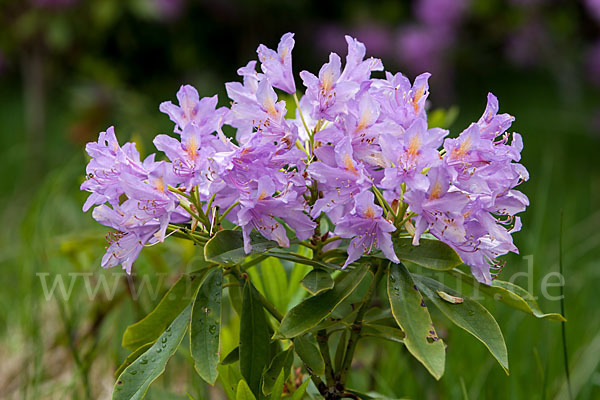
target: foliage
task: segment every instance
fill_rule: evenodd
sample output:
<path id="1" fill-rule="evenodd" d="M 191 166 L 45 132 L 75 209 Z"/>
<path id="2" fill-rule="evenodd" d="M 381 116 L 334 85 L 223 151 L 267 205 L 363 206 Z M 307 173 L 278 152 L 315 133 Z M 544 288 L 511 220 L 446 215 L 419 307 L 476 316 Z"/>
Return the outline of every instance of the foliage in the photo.
<path id="1" fill-rule="evenodd" d="M 435 245 L 438 250 L 432 258 L 431 245 L 414 247 L 404 260 L 402 252 L 398 252 L 399 259 L 414 267 L 409 270 L 404 263 L 397 264 L 372 256 L 364 256 L 360 264 L 346 271 L 333 271 L 314 266 L 305 273 L 302 298 L 297 305 L 279 309 L 274 304 L 293 304 L 294 286 L 284 284 L 280 292 L 265 289 L 281 280 L 274 271 L 279 270 L 287 277 L 284 267 L 276 257 L 268 256 L 251 254 L 244 258 L 231 257 L 241 245 L 241 238 L 234 239 L 238 231 L 222 230 L 205 244 L 205 254 L 224 262 L 200 271 L 186 304 L 167 329 L 136 329 L 162 310 L 164 304 L 187 278 L 182 276 L 149 316 L 126 330 L 127 343 L 151 342 L 155 345 L 134 351 L 127 361 L 128 366 L 118 376 L 113 398 L 120 399 L 133 393 L 141 399 L 149 384 L 162 372 L 186 331 L 189 335 L 196 372 L 210 385 L 218 381 L 225 386 L 236 387 L 235 399 L 301 399 L 306 389 L 311 387 L 326 399 L 339 399 L 354 393 L 361 398 L 369 398 L 346 386 L 357 342 L 365 338 L 393 341 L 398 346 L 404 346 L 437 380 L 443 375 L 445 364 L 445 344 L 435 329 L 429 309 L 432 304 L 451 321 L 481 341 L 507 373 L 509 369 L 506 346 L 499 325 L 483 305 L 431 278 L 412 262 L 418 261 L 422 267 L 439 272 L 440 263 L 450 266 L 442 274 L 462 277 L 487 292 L 501 290 L 504 296 L 495 298 L 521 311 L 531 295 L 520 287 L 496 279 L 491 286 L 478 283 L 459 269 L 460 260 L 450 248 L 438 241 Z M 220 353 L 221 307 L 229 307 L 228 302 L 221 303 L 222 296 L 232 302 L 236 301 L 231 291 L 242 288 L 239 346 L 228 354 Z M 307 376 L 298 381 L 293 365 L 301 365 Z M 239 371 L 232 380 L 232 374 L 222 375 L 218 365 Z M 530 311 L 539 318 L 562 319 L 558 314 L 546 315 Z M 387 280 L 387 296 L 382 297 L 379 288 Z M 402 246 L 403 238 L 399 236 L 393 239 L 396 246 Z M 226 286 L 221 284 L 221 274 L 228 278 Z M 318 260 L 314 252 L 309 259 Z"/>

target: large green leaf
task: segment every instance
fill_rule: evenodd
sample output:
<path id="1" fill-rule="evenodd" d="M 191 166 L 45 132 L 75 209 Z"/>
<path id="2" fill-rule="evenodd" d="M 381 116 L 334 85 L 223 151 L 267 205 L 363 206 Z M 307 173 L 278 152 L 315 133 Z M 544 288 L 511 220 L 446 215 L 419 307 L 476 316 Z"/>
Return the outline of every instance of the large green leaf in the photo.
<path id="1" fill-rule="evenodd" d="M 218 268 L 209 273 L 198 291 L 193 307 L 190 331 L 190 348 L 196 370 L 201 378 L 213 386 L 218 376 L 219 351 L 221 322 L 222 269 Z"/>
<path id="2" fill-rule="evenodd" d="M 125 360 L 114 373 L 115 379 L 130 365 L 138 358 L 150 348 L 154 343 L 152 342 L 141 346 L 133 352 L 127 356 Z"/>
<path id="3" fill-rule="evenodd" d="M 412 355 L 420 361 L 435 378 L 439 380 L 443 374 L 445 361 L 445 349 L 442 340 L 438 338 L 432 323 L 430 315 L 422 297 L 409 272 L 401 262 L 400 264 L 390 264 L 388 275 L 387 289 L 393 315 L 400 328 L 405 332 L 404 344 Z"/>
<path id="4" fill-rule="evenodd" d="M 242 262 L 249 255 L 245 253 L 242 232 L 237 230 L 223 230 L 216 233 L 204 246 L 204 256 L 207 261 L 219 264 L 225 264 L 230 265 Z M 268 240 L 258 234 L 252 233 L 251 238 L 252 250 L 250 254 L 263 253 L 268 249 L 273 248 L 278 246 L 277 242 Z"/>
<path id="5" fill-rule="evenodd" d="M 154 341 L 166 328 L 185 308 L 194 298 L 197 289 L 203 281 L 206 275 L 210 269 L 204 269 L 195 274 L 185 275 L 179 278 L 164 296 L 154 310 L 141 320 L 127 328 L 123 336 L 122 343 L 123 347 L 133 351 L 143 345 Z"/>
<path id="6" fill-rule="evenodd" d="M 393 237 L 394 250 L 397 256 L 401 260 L 411 262 L 429 269 L 442 271 L 449 270 L 463 263 L 457 253 L 450 247 L 446 244 L 432 237 L 424 236 L 420 238 L 419 246 L 413 246 L 411 237 L 403 236 L 398 237 Z"/>
<path id="7" fill-rule="evenodd" d="M 470 274 L 465 273 L 457 269 L 453 269 L 450 273 L 464 282 L 499 301 L 509 306 L 539 318 L 555 321 L 567 321 L 562 315 L 557 313 L 543 313 L 533 295 L 524 289 L 512 283 L 498 280 L 494 280 L 492 285 L 488 285 L 480 283 Z"/>
<path id="8" fill-rule="evenodd" d="M 276 334 L 277 337 L 292 338 L 297 336 L 307 331 L 315 326 L 331 313 L 335 307 L 347 297 L 358 285 L 365 276 L 368 270 L 366 267 L 359 267 L 350 272 L 345 272 L 343 278 L 331 289 L 314 296 L 308 298 L 293 308 L 286 314 L 281 322 L 279 330 Z"/>
<path id="9" fill-rule="evenodd" d="M 425 294 L 436 306 L 444 315 L 457 325 L 470 333 L 482 342 L 496 359 L 508 374 L 508 356 L 505 342 L 502 333 L 498 324 L 488 310 L 479 303 L 471 299 L 465 297 L 435 280 L 423 276 L 413 275 L 421 292 Z M 443 294 L 458 297 L 463 300 L 460 302 L 450 302 L 444 299 Z"/>
<path id="10" fill-rule="evenodd" d="M 151 383 L 159 377 L 164 372 L 166 363 L 175 352 L 179 346 L 189 326 L 192 306 L 190 304 L 180 313 L 153 345 L 129 366 L 124 370 L 118 378 L 113 390 L 113 400 L 133 400 L 142 399 L 145 395 Z"/>
<path id="11" fill-rule="evenodd" d="M 287 275 L 285 269 L 279 260 L 270 257 L 260 263 L 261 278 L 262 278 L 265 296 L 269 299 L 278 310 L 286 310 L 289 299 L 287 295 L 288 283 Z"/>
<path id="12" fill-rule="evenodd" d="M 306 334 L 304 335 L 298 336 L 293 340 L 294 348 L 296 352 L 307 368 L 311 370 L 317 375 L 323 375 L 325 371 L 325 366 L 323 358 L 312 335 Z"/>
<path id="13" fill-rule="evenodd" d="M 334 284 L 334 281 L 331 277 L 330 273 L 320 268 L 315 268 L 306 275 L 301 282 L 301 284 L 311 295 L 316 295 L 326 290 L 333 288 Z"/>
<path id="14" fill-rule="evenodd" d="M 263 374 L 262 392 L 266 395 L 269 395 L 274 389 L 274 385 L 281 372 L 283 372 L 286 378 L 293 361 L 293 350 L 291 346 L 289 349 L 282 351 L 275 355 L 270 364 Z"/>
<path id="15" fill-rule="evenodd" d="M 242 379 L 239 382 L 236 394 L 236 400 L 256 400 L 255 396 L 252 392 L 247 383 Z"/>
<path id="16" fill-rule="evenodd" d="M 271 359 L 271 355 L 270 338 L 271 334 L 263 308 L 257 297 L 256 291 L 250 282 L 246 282 L 244 286 L 243 293 L 242 312 L 240 326 L 240 344 L 239 348 L 240 368 L 242 375 L 246 380 L 250 388 L 255 395 L 259 396 L 260 385 L 263 371 L 269 364 Z"/>

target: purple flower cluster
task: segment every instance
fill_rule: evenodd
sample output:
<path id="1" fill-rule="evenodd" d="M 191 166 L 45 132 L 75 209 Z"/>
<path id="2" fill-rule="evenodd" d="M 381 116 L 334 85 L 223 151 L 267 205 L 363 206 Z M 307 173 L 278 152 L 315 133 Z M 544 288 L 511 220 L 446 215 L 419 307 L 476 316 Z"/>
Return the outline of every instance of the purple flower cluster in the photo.
<path id="1" fill-rule="evenodd" d="M 327 248 L 341 246 L 343 238 L 349 239 L 345 267 L 376 247 L 392 262 L 398 262 L 391 236 L 404 229 L 412 236 L 415 247 L 426 230 L 455 249 L 480 281 L 490 283 L 500 255 L 517 251 L 510 234 L 520 228 L 519 218 L 513 216 L 527 207 L 527 197 L 513 188 L 528 178 L 526 169 L 519 163 L 522 141 L 520 135 L 506 133 L 514 118 L 507 114 L 498 114 L 498 100 L 490 93 L 484 115 L 453 140 L 446 130 L 427 127 L 428 72 L 418 76 L 412 84 L 403 74 L 385 72 L 385 78 L 371 78 L 372 71 L 384 71 L 380 59 L 367 58 L 364 44 L 346 35 L 348 50 L 345 62 L 334 52 L 316 75 L 303 70 L 300 74 L 305 90 L 299 100 L 292 68 L 293 33 L 283 35 L 276 51 L 261 45 L 257 49 L 261 73 L 254 60 L 237 71 L 243 81 L 225 84 L 232 106 L 217 108 L 217 96 L 201 98 L 192 86 L 182 86 L 177 95 L 178 105 L 166 102 L 159 107 L 175 123 L 174 135 L 157 135 L 154 146 L 165 154 L 169 161 L 156 161 L 154 154 L 142 161 L 132 142 L 120 147 L 111 128 L 101 134 L 97 143 L 89 143 L 86 150 L 91 157 L 82 189 L 91 192 L 83 210 L 97 205 L 92 214 L 97 221 L 118 231 L 109 237 L 110 245 L 102 263 L 105 268 L 120 264 L 128 271 L 143 246 L 163 241 L 169 224 L 195 224 L 203 215 L 201 229 L 210 236 L 214 223 L 224 217 L 242 229 L 246 253 L 251 251 L 250 233 L 254 231 L 286 248 L 290 245 L 290 231 L 296 240 L 322 239 L 315 229 L 320 218 L 327 218 L 336 226 Z M 224 123 L 236 129 L 235 141 L 226 137 L 222 130 Z M 288 101 L 295 99 L 295 117 L 289 118 Z M 196 199 L 196 208 L 188 199 Z"/>

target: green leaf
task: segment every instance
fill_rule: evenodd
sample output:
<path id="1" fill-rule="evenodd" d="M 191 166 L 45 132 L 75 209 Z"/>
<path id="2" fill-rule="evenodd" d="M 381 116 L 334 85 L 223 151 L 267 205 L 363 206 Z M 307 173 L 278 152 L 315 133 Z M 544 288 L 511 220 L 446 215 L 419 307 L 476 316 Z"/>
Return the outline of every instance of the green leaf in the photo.
<path id="1" fill-rule="evenodd" d="M 471 275 L 454 268 L 450 273 L 464 282 L 472 286 L 476 289 L 511 307 L 529 314 L 541 319 L 546 319 L 554 321 L 567 321 L 562 315 L 557 313 L 543 313 L 533 295 L 528 292 L 524 289 L 512 283 L 498 280 L 494 280 L 492 285 L 486 285 L 479 282 Z"/>
<path id="2" fill-rule="evenodd" d="M 242 288 L 239 283 L 238 279 L 232 274 L 228 274 L 228 282 L 227 291 L 231 305 L 235 312 L 239 315 L 241 315 L 242 305 Z"/>
<path id="3" fill-rule="evenodd" d="M 280 400 L 283 393 L 283 389 L 285 381 L 284 373 L 283 369 L 279 374 L 273 386 L 271 395 L 270 400 Z"/>
<path id="4" fill-rule="evenodd" d="M 176 351 L 180 344 L 189 326 L 192 305 L 188 305 L 175 319 L 153 345 L 121 373 L 114 387 L 112 400 L 131 400 L 142 399 L 145 395 L 151 383 L 159 377 L 164 372 L 166 364 L 170 358 Z"/>
<path id="5" fill-rule="evenodd" d="M 216 268 L 206 278 L 198 291 L 193 307 L 192 313 L 190 333 L 190 349 L 192 357 L 194 360 L 194 366 L 200 377 L 213 386 L 218 376 L 219 351 L 221 322 L 221 305 L 222 279 L 223 273 L 221 268 Z"/>
<path id="6" fill-rule="evenodd" d="M 239 348 L 240 362 L 240 368 L 242 375 L 246 380 L 250 388 L 255 395 L 259 395 L 260 386 L 263 370 L 268 366 L 271 359 L 270 354 L 270 332 L 264 310 L 253 287 L 250 282 L 246 282 L 244 286 L 243 293 L 242 312 L 240 326 L 240 344 Z"/>
<path id="7" fill-rule="evenodd" d="M 239 370 L 236 366 L 230 365 L 219 365 L 218 370 L 219 370 L 218 379 L 221 383 L 226 394 L 227 399 L 235 399 L 237 390 L 238 382 L 243 379 Z"/>
<path id="8" fill-rule="evenodd" d="M 432 323 L 431 318 L 423 299 L 409 272 L 401 262 L 400 264 L 391 264 L 388 273 L 388 294 L 393 315 L 400 328 L 405 332 L 404 344 L 412 355 L 424 365 L 434 378 L 439 380 L 444 373 L 445 351 L 443 341 L 438 338 Z"/>
<path id="9" fill-rule="evenodd" d="M 206 260 L 213 263 L 230 265 L 237 264 L 245 260 L 248 255 L 244 250 L 243 236 L 241 231 L 227 230 L 223 230 L 216 233 L 204 246 L 204 256 Z M 268 249 L 273 248 L 278 246 L 277 242 L 268 240 L 258 234 L 253 233 L 251 236 L 252 249 L 250 254 L 263 253 Z"/>
<path id="10" fill-rule="evenodd" d="M 334 364 L 335 368 L 334 371 L 338 371 L 341 369 L 345 352 L 347 346 L 347 342 L 348 330 L 344 329 L 340 335 L 337 346 L 336 345 L 336 350 L 334 358 Z"/>
<path id="11" fill-rule="evenodd" d="M 394 318 L 390 309 L 371 308 L 366 312 L 364 317 L 363 322 L 367 324 L 377 325 L 381 325 L 393 327 L 397 327 L 397 324 Z"/>
<path id="12" fill-rule="evenodd" d="M 263 375 L 262 391 L 265 395 L 269 395 L 274 389 L 274 385 L 278 376 L 283 371 L 286 378 L 290 368 L 285 368 L 293 362 L 293 350 L 291 347 L 288 349 L 280 352 L 275 355 L 272 360 L 269 366 L 265 371 Z"/>
<path id="13" fill-rule="evenodd" d="M 419 288 L 436 306 L 440 311 L 454 323 L 473 335 L 484 344 L 508 374 L 508 356 L 505 342 L 502 333 L 498 324 L 488 310 L 479 303 L 469 298 L 464 298 L 461 303 L 452 303 L 445 300 L 439 293 L 444 293 L 449 294 L 455 298 L 461 295 L 437 281 L 423 276 L 413 275 Z"/>
<path id="14" fill-rule="evenodd" d="M 127 356 L 125 360 L 114 373 L 115 378 L 117 378 L 123 371 L 128 366 L 134 361 L 138 358 L 149 348 L 155 343 L 151 342 L 141 346 L 133 352 Z"/>
<path id="15" fill-rule="evenodd" d="M 368 270 L 366 267 L 359 267 L 350 272 L 344 272 L 344 277 L 331 289 L 323 292 L 315 296 L 310 297 L 288 311 L 281 322 L 279 330 L 276 334 L 277 337 L 292 338 L 297 336 L 307 331 L 315 326 L 331 313 L 335 307 L 347 297 L 356 287 L 365 276 Z"/>
<path id="16" fill-rule="evenodd" d="M 303 382 L 301 386 L 296 389 L 290 398 L 290 400 L 301 400 L 305 394 L 306 392 L 307 387 L 310 381 L 310 379 L 308 379 Z"/>
<path id="17" fill-rule="evenodd" d="M 164 296 L 154 310 L 141 320 L 127 328 L 123 336 L 122 345 L 125 348 L 133 351 L 143 345 L 154 341 L 166 328 L 185 308 L 194 298 L 197 289 L 210 269 L 205 269 L 198 271 L 197 275 L 182 275 Z"/>
<path id="18" fill-rule="evenodd" d="M 304 363 L 306 367 L 313 371 L 317 375 L 323 375 L 325 371 L 325 366 L 323 358 L 312 335 L 306 334 L 294 338 L 293 342 L 295 351 Z"/>
<path id="19" fill-rule="evenodd" d="M 236 400 L 256 400 L 256 398 L 252 392 L 248 385 L 244 380 L 240 380 L 238 386 L 236 394 Z"/>
<path id="20" fill-rule="evenodd" d="M 334 284 L 334 281 L 331 277 L 330 273 L 324 270 L 319 268 L 315 268 L 306 275 L 300 283 L 311 295 L 316 295 L 326 290 L 333 288 Z"/>
<path id="21" fill-rule="evenodd" d="M 312 268 L 306 265 L 296 263 L 291 270 L 289 276 L 289 281 L 287 294 L 289 299 L 288 308 L 294 307 L 296 305 L 306 296 L 306 291 L 300 284 L 300 282 L 304 277 Z M 297 249 L 299 254 L 306 257 L 311 258 L 313 253 L 311 249 L 301 246 Z"/>
<path id="22" fill-rule="evenodd" d="M 274 305 L 279 310 L 283 310 L 287 309 L 287 304 L 289 300 L 287 295 L 288 281 L 285 269 L 279 260 L 272 258 L 268 258 L 261 263 L 260 266 L 261 275 L 264 286 L 265 295 Z"/>
<path id="23" fill-rule="evenodd" d="M 438 127 L 445 129 L 448 129 L 456 119 L 458 115 L 459 111 L 458 107 L 454 106 L 447 109 L 439 109 L 431 110 L 428 114 L 428 124 L 429 128 Z"/>
<path id="24" fill-rule="evenodd" d="M 346 319 L 351 315 L 354 314 L 358 311 L 358 306 L 364 299 L 371 286 L 374 276 L 372 272 L 368 271 L 364 278 L 360 282 L 348 297 L 341 302 L 333 311 L 329 317 L 335 318 Z M 336 277 L 336 283 L 344 276 L 344 275 Z"/>
<path id="25" fill-rule="evenodd" d="M 361 335 L 364 336 L 368 336 L 382 339 L 398 343 L 404 343 L 405 336 L 404 332 L 396 327 L 392 327 L 383 325 L 370 324 L 366 324 L 362 326 Z"/>
<path id="26" fill-rule="evenodd" d="M 419 246 L 413 246 L 411 237 L 401 236 L 399 237 L 393 237 L 394 250 L 397 256 L 400 260 L 412 262 L 426 268 L 441 271 L 449 270 L 463 263 L 457 253 L 450 247 L 446 244 L 434 238 L 430 238 L 425 236 L 421 237 L 419 242 Z"/>
<path id="27" fill-rule="evenodd" d="M 329 315 L 314 328 L 314 330 L 329 329 L 338 326 L 349 326 L 354 320 L 359 309 L 359 305 L 363 300 L 371 285 L 374 276 L 372 272 L 368 271 L 364 277 L 352 292 L 343 301 L 339 303 Z M 345 277 L 342 273 L 335 278 L 336 284 Z"/>
<path id="28" fill-rule="evenodd" d="M 227 365 L 232 364 L 238 361 L 239 361 L 239 347 L 240 346 L 236 347 L 222 360 L 220 364 L 223 365 Z"/>

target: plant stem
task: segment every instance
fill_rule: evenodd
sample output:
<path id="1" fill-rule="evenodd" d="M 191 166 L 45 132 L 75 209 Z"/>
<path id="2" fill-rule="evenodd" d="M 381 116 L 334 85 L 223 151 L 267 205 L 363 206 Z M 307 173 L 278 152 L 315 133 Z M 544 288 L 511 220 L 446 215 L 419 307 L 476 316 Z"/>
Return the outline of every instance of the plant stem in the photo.
<path id="1" fill-rule="evenodd" d="M 267 299 L 257 290 L 255 290 L 257 297 L 265 309 L 279 322 L 282 322 L 283 316 L 268 299 Z M 231 269 L 231 273 L 233 273 L 243 286 L 246 279 L 239 270 L 237 266 Z"/>
<path id="2" fill-rule="evenodd" d="M 208 225 L 209 225 L 208 219 L 202 212 L 202 216 L 199 216 L 201 215 L 196 213 L 187 205 L 183 203 L 185 202 L 180 202 L 179 205 L 185 210 L 194 218 L 200 222 L 201 222 L 205 230 Z M 200 210 L 197 211 L 201 211 L 201 208 Z M 192 203 L 189 204 L 192 205 Z"/>
<path id="3" fill-rule="evenodd" d="M 322 242 L 322 246 L 324 246 L 330 243 L 340 240 L 342 240 L 342 238 L 338 236 L 333 236 L 328 238 Z"/>
<path id="4" fill-rule="evenodd" d="M 319 348 L 324 360 L 325 368 L 325 376 L 327 383 L 327 387 L 333 387 L 335 383 L 335 378 L 332 366 L 331 356 L 330 354 L 328 342 L 328 335 L 326 329 L 318 330 L 316 337 Z"/>
<path id="5" fill-rule="evenodd" d="M 567 344 L 566 339 L 566 326 L 565 321 L 561 321 L 561 325 L 562 341 L 564 364 L 566 379 L 568 388 L 569 398 L 573 400 L 573 396 L 570 378 L 568 356 Z M 559 268 L 560 274 L 564 280 L 563 263 L 563 251 L 562 247 L 563 235 L 563 210 L 561 209 L 560 219 L 559 242 Z M 561 312 L 562 316 L 566 318 L 565 312 L 564 289 L 564 285 L 560 285 L 560 302 Z"/>
<path id="6" fill-rule="evenodd" d="M 299 243 L 298 241 L 298 245 L 309 248 L 312 250 L 316 250 L 317 248 L 316 246 L 304 241 L 300 241 Z"/>
<path id="7" fill-rule="evenodd" d="M 240 269 L 246 270 L 263 261 L 269 257 L 270 256 L 262 254 L 240 265 Z"/>
<path id="8" fill-rule="evenodd" d="M 340 371 L 338 371 L 337 381 L 337 385 L 343 388 L 345 384 L 351 365 L 357 343 L 360 338 L 360 334 L 362 329 L 362 321 L 365 313 L 371 301 L 372 297 L 385 269 L 382 265 L 382 263 L 379 263 L 372 283 L 360 307 L 353 324 L 352 325 L 350 336 Z"/>
<path id="9" fill-rule="evenodd" d="M 168 190 L 181 196 L 185 198 L 191 202 L 192 201 L 192 197 L 191 196 L 187 194 L 181 189 L 168 185 Z"/>
<path id="10" fill-rule="evenodd" d="M 279 322 L 282 322 L 283 316 L 268 299 L 267 299 L 257 290 L 255 290 L 256 295 L 259 300 L 265 309 Z M 305 368 L 308 372 L 312 381 L 318 389 L 320 393 L 324 396 L 328 394 L 328 388 L 326 384 L 316 375 L 313 372 L 306 364 L 304 364 Z M 230 271 L 239 281 L 242 286 L 247 278 L 240 273 L 240 266 L 237 266 L 230 269 Z"/>
<path id="11" fill-rule="evenodd" d="M 240 203 L 237 201 L 234 203 L 224 211 L 222 215 L 218 218 L 218 224 L 220 224 L 228 213 L 236 206 Z"/>
<path id="12" fill-rule="evenodd" d="M 306 131 L 310 139 L 312 136 L 311 132 L 306 123 L 301 109 L 297 95 L 294 92 L 293 96 L 296 106 L 299 112 L 300 117 Z"/>
<path id="13" fill-rule="evenodd" d="M 216 196 L 216 193 L 214 193 L 209 200 L 207 204 L 207 213 L 208 213 L 212 206 L 212 204 Z"/>
<path id="14" fill-rule="evenodd" d="M 373 185 L 372 188 L 374 193 L 378 200 L 381 204 L 382 208 L 390 212 L 394 215 L 395 215 L 395 213 L 393 209 L 389 204 L 384 198 L 382 194 L 378 189 L 377 187 Z"/>
<path id="15" fill-rule="evenodd" d="M 187 227 L 175 225 L 170 223 L 167 228 L 167 232 L 174 235 L 174 236 L 182 238 L 191 240 L 197 244 L 204 245 L 209 238 L 208 236 L 204 235 L 199 232 L 194 232 L 187 228 Z"/>

